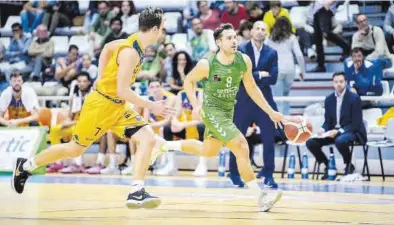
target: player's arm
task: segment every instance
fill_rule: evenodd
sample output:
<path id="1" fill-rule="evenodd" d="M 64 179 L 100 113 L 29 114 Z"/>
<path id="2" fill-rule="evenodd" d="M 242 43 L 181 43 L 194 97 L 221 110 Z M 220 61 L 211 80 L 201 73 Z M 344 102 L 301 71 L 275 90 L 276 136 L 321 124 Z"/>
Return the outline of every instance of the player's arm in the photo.
<path id="1" fill-rule="evenodd" d="M 207 60 L 202 58 L 192 70 L 186 77 L 184 81 L 184 89 L 186 93 L 188 98 L 192 104 L 193 108 L 200 108 L 200 106 L 198 102 L 198 100 L 195 94 L 196 93 L 197 83 L 201 80 L 208 78 L 209 72 L 209 64 Z"/>
<path id="2" fill-rule="evenodd" d="M 9 121 L 4 118 L 5 111 L 4 113 L 4 111 L 0 111 L 0 124 L 5 126 L 9 126 Z"/>
<path id="3" fill-rule="evenodd" d="M 247 66 L 247 71 L 243 78 L 243 83 L 248 94 L 255 103 L 264 111 L 269 115 L 273 114 L 275 112 L 270 105 L 269 105 L 261 91 L 256 84 L 251 72 L 252 68 L 252 63 L 250 59 L 247 55 L 243 54 L 244 61 L 246 62 Z"/>
<path id="4" fill-rule="evenodd" d="M 14 122 L 16 125 L 27 123 L 29 123 L 33 121 L 37 121 L 39 117 L 38 111 L 35 107 L 34 109 L 32 109 L 30 113 L 31 113 L 31 115 L 27 117 L 18 119 L 15 119 Z"/>
<path id="5" fill-rule="evenodd" d="M 137 65 L 140 57 L 136 50 L 132 48 L 124 48 L 119 52 L 117 60 L 119 65 L 117 77 L 117 95 L 124 100 L 133 104 L 141 107 L 150 109 L 154 107 L 154 102 L 148 100 L 140 96 L 130 88 L 130 84 L 133 76 L 133 72 Z"/>
<path id="6" fill-rule="evenodd" d="M 120 39 L 108 43 L 104 45 L 104 46 L 99 57 L 98 75 L 96 81 L 100 80 L 101 77 L 109 61 L 117 47 L 126 39 Z"/>

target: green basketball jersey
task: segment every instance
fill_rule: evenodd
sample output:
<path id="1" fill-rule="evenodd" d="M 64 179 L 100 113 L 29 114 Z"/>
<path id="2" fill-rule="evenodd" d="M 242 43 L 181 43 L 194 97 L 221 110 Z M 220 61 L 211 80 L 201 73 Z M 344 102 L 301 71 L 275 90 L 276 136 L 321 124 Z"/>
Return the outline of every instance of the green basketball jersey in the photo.
<path id="1" fill-rule="evenodd" d="M 239 89 L 240 83 L 243 77 L 247 70 L 247 67 L 241 52 L 237 52 L 234 59 L 233 63 L 229 65 L 224 65 L 219 62 L 216 57 L 216 54 L 212 56 L 208 59 L 209 63 L 209 74 L 208 78 L 203 80 L 203 93 L 204 91 L 203 106 L 206 107 L 216 107 L 224 109 L 230 109 L 232 110 L 236 102 L 236 96 Z"/>

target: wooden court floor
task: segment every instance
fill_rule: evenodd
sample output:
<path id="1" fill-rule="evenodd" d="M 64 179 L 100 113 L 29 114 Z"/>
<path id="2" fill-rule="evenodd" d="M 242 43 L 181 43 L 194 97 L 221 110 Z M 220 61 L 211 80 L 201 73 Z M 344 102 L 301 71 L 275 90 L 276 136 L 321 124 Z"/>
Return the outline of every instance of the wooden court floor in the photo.
<path id="1" fill-rule="evenodd" d="M 147 180 L 147 189 L 152 193 L 162 198 L 162 204 L 159 208 L 152 210 L 129 210 L 124 205 L 130 185 L 130 177 L 120 176 L 54 175 L 36 176 L 29 180 L 23 195 L 14 194 L 10 187 L 9 176 L 0 176 L 0 225 L 61 225 L 76 224 L 87 225 L 100 224 L 129 225 L 259 225 L 265 224 L 274 225 L 345 224 L 389 224 L 394 225 L 394 178 L 383 183 L 376 177 L 373 182 L 365 183 L 344 184 L 336 182 L 277 180 L 284 191 L 284 196 L 279 204 L 268 213 L 259 212 L 256 206 L 256 202 L 251 196 L 246 189 L 235 188 L 225 179 L 216 178 L 216 174 L 212 174 L 207 178 L 192 178 L 189 173 L 173 177 L 159 177 L 149 176 Z"/>

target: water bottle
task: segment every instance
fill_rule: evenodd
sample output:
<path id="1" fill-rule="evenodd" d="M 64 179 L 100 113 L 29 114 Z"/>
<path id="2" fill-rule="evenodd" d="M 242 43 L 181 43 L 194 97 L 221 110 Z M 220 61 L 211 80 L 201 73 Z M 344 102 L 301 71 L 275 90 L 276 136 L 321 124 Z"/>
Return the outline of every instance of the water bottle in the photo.
<path id="1" fill-rule="evenodd" d="M 225 176 L 226 168 L 226 155 L 224 150 L 221 150 L 219 153 L 219 160 L 218 175 L 219 177 L 223 177 Z"/>
<path id="2" fill-rule="evenodd" d="M 142 80 L 140 83 L 140 92 L 141 94 L 139 95 L 146 96 L 147 94 L 148 84 L 148 80 Z"/>
<path id="3" fill-rule="evenodd" d="M 308 165 L 308 157 L 306 153 L 304 153 L 302 159 L 302 166 L 301 173 L 302 179 L 308 179 L 308 172 L 309 174 Z"/>
<path id="4" fill-rule="evenodd" d="M 294 153 L 292 153 L 289 159 L 289 165 L 287 173 L 288 175 L 288 179 L 294 179 L 295 170 L 295 166 L 296 160 Z"/>
<path id="5" fill-rule="evenodd" d="M 335 159 L 334 154 L 331 153 L 329 158 L 328 167 L 328 180 L 335 180 L 336 178 L 337 173 Z"/>

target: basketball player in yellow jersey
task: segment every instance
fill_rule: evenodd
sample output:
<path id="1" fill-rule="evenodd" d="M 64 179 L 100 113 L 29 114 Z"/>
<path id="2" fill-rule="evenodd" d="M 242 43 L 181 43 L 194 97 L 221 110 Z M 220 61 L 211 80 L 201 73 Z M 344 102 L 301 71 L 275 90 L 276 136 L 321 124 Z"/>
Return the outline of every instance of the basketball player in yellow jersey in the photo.
<path id="1" fill-rule="evenodd" d="M 22 193 L 26 181 L 36 167 L 45 165 L 62 159 L 75 157 L 81 155 L 94 141 L 102 136 L 109 129 L 120 137 L 131 138 L 138 142 L 135 158 L 133 183 L 125 205 L 129 208 L 155 208 L 161 203 L 160 199 L 150 195 L 145 191 L 144 184 L 145 174 L 149 166 L 151 153 L 156 143 L 155 135 L 152 129 L 139 114 L 132 110 L 127 102 L 150 110 L 154 113 L 165 117 L 170 116 L 176 111 L 160 102 L 153 102 L 141 97 L 131 90 L 130 86 L 135 80 L 136 75 L 140 69 L 145 47 L 156 43 L 161 35 L 164 22 L 162 9 L 149 7 L 140 13 L 139 20 L 139 31 L 135 33 L 125 40 L 118 40 L 105 45 L 99 59 L 99 75 L 96 89 L 86 99 L 71 142 L 52 146 L 34 157 L 27 159 L 18 157 L 12 180 L 12 187 L 18 193 Z"/>

